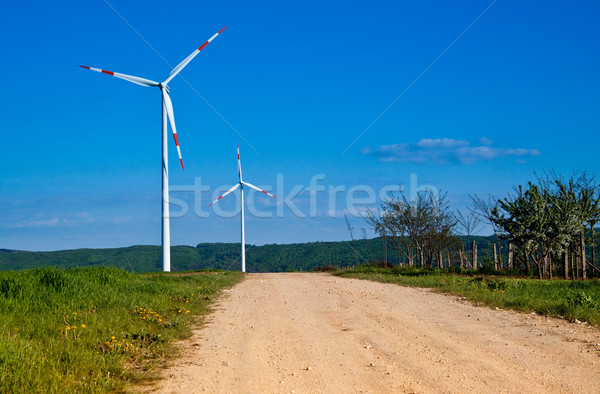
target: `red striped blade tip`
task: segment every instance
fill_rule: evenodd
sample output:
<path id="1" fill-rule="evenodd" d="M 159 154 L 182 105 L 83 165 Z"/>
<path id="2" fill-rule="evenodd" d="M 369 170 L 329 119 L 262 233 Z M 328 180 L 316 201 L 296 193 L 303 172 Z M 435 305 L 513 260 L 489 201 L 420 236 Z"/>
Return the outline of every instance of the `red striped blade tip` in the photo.
<path id="1" fill-rule="evenodd" d="M 79 67 L 87 69 L 90 69 L 90 67 L 81 65 L 79 65 Z"/>
<path id="2" fill-rule="evenodd" d="M 220 197 L 209 205 L 209 207 L 213 205 L 215 203 L 219 201 L 223 196 L 220 196 Z"/>
<path id="3" fill-rule="evenodd" d="M 226 26 L 222 28 L 217 34 L 219 34 L 228 27 Z"/>

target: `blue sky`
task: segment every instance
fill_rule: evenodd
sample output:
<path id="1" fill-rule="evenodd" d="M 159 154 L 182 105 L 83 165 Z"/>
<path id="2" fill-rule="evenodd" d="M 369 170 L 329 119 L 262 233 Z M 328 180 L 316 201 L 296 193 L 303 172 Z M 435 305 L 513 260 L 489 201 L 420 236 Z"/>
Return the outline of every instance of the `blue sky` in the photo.
<path id="1" fill-rule="evenodd" d="M 468 194 L 504 196 L 514 186 L 532 179 L 534 170 L 553 169 L 564 174 L 585 169 L 600 175 L 596 154 L 600 140 L 600 31 L 598 2 L 523 2 L 508 0 L 449 2 L 444 1 L 322 2 L 182 2 L 82 1 L 7 3 L 0 28 L 4 93 L 1 97 L 3 153 L 0 157 L 0 248 L 35 250 L 160 244 L 160 91 L 78 68 L 80 64 L 163 81 L 172 68 L 224 25 L 229 27 L 207 47 L 169 84 L 186 171 L 180 171 L 171 137 L 169 143 L 172 206 L 171 235 L 173 245 L 239 241 L 239 218 L 234 197 L 223 199 L 215 211 L 207 206 L 216 192 L 236 182 L 235 146 L 240 143 L 245 180 L 279 194 L 279 201 L 251 194 L 253 214 L 247 215 L 247 243 L 259 244 L 349 239 L 343 215 L 379 206 L 379 194 L 399 184 L 410 190 L 428 184 L 446 192 L 454 208 L 464 208 L 469 202 Z M 355 229 L 365 226 L 360 218 L 351 217 Z"/>

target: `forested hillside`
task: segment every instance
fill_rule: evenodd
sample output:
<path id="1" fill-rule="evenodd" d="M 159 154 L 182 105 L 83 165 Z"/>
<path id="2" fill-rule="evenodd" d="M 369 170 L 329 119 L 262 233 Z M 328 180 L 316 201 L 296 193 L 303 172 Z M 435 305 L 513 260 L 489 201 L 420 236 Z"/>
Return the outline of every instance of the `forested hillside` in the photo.
<path id="1" fill-rule="evenodd" d="M 282 245 L 274 244 L 259 246 L 247 245 L 247 271 L 252 272 L 269 272 L 308 271 L 320 266 L 332 265 L 337 266 L 348 266 L 371 261 L 385 261 L 384 241 L 380 238 L 350 241 L 303 243 Z M 106 266 L 117 267 L 136 272 L 152 272 L 161 270 L 161 250 L 159 246 L 131 246 L 131 247 L 107 249 L 82 249 L 47 252 L 34 252 L 0 249 L 0 270 L 15 270 L 48 266 L 65 267 Z M 239 269 L 240 261 L 239 256 L 240 248 L 238 243 L 200 243 L 196 247 L 186 246 L 175 246 L 171 248 L 172 271 L 196 270 L 206 268 Z M 476 240 L 479 250 L 478 260 L 483 264 L 490 255 L 493 237 L 469 237 Z M 397 255 L 391 246 L 387 245 L 387 261 L 395 266 L 398 262 Z"/>

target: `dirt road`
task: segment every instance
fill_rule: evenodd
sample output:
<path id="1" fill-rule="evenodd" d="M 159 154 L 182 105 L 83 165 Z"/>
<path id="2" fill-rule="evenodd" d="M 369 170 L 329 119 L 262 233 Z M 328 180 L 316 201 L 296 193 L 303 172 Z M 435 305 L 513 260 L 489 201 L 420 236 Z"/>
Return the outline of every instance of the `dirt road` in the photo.
<path id="1" fill-rule="evenodd" d="M 478 307 L 456 297 L 438 294 L 429 291 L 367 281 L 338 278 L 325 274 L 292 274 L 252 274 L 243 282 L 227 292 L 206 325 L 195 333 L 191 340 L 183 343 L 184 355 L 168 370 L 156 391 L 166 393 L 252 393 L 265 392 L 280 393 L 424 392 L 531 393 L 600 392 L 600 330 L 584 325 L 528 314 Z"/>

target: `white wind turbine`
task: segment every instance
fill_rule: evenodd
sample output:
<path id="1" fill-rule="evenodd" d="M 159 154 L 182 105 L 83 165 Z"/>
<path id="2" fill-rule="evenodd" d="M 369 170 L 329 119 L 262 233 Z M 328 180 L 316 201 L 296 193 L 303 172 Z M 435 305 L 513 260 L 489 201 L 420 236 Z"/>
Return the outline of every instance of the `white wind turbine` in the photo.
<path id="1" fill-rule="evenodd" d="M 167 117 L 169 119 L 181 165 L 183 170 L 183 163 L 176 131 L 172 102 L 169 96 L 169 88 L 167 84 L 207 45 L 227 27 L 224 27 L 204 43 L 174 68 L 165 81 L 160 83 L 143 78 L 86 66 L 79 66 L 83 68 L 103 73 L 132 82 L 139 85 L 151 87 L 158 87 L 162 93 L 162 196 L 162 251 L 163 271 L 167 272 L 171 270 L 170 251 L 169 200 L 168 167 L 167 122 Z"/>
<path id="2" fill-rule="evenodd" d="M 224 194 L 219 197 L 209 205 L 209 207 L 221 199 L 228 194 L 240 187 L 241 193 L 241 258 L 242 272 L 246 272 L 245 259 L 245 237 L 244 214 L 244 186 L 247 186 L 263 193 L 267 195 L 272 197 L 277 198 L 277 197 L 247 182 L 244 182 L 242 178 L 242 174 L 240 158 L 239 149 L 239 145 L 238 143 L 237 150 L 238 174 L 239 182 L 234 186 L 227 190 Z"/>

